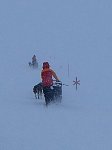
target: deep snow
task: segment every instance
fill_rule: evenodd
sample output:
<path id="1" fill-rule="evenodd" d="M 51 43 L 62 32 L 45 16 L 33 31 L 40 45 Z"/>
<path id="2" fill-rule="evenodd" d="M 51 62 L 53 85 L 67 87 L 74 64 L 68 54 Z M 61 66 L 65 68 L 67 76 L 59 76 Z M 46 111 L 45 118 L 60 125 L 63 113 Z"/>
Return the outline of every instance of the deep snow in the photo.
<path id="1" fill-rule="evenodd" d="M 31 0 L 33 1 L 25 0 L 5 0 L 0 2 L 0 150 L 75 150 L 112 150 L 112 145 L 111 141 L 112 137 L 112 94 L 111 90 L 112 80 L 112 71 L 111 67 L 112 63 L 112 22 L 111 18 L 112 10 L 112 4 L 111 0 L 68 0 L 59 0 L 55 1 L 47 0 Z M 41 80 L 40 75 L 43 61 L 49 61 L 50 65 L 56 72 L 62 82 L 70 86 L 63 86 L 63 99 L 61 104 L 52 104 L 46 109 L 44 99 L 40 100 L 36 100 L 32 91 L 33 86 Z M 33 54 L 36 54 L 39 64 L 39 68 L 35 69 L 29 68 L 28 63 L 30 61 Z M 76 92 L 73 82 L 77 76 L 81 84 Z M 69 66 L 69 73 L 68 70 L 68 64 Z"/>

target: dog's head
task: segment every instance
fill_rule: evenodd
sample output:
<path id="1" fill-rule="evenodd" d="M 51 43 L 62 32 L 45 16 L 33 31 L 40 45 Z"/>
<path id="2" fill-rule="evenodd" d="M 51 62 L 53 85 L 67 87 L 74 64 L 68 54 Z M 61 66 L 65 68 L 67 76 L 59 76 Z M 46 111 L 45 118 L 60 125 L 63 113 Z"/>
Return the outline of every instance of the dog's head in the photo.
<path id="1" fill-rule="evenodd" d="M 37 91 L 37 86 L 34 86 L 33 89 L 33 91 L 36 95 Z"/>
<path id="2" fill-rule="evenodd" d="M 40 83 L 34 86 L 33 88 L 33 92 L 36 93 L 38 92 L 36 91 L 41 91 L 43 89 L 42 82 L 40 82 Z"/>

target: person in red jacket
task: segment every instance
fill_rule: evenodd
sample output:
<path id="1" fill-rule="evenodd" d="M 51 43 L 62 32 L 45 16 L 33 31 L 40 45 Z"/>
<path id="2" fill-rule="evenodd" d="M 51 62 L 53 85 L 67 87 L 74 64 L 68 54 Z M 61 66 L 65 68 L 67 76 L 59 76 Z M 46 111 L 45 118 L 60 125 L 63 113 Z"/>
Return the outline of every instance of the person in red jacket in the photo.
<path id="1" fill-rule="evenodd" d="M 60 81 L 59 80 L 55 72 L 51 69 L 50 70 L 50 66 L 48 62 L 44 62 L 43 65 L 43 70 L 41 72 L 42 83 L 43 87 L 43 91 L 45 98 L 46 106 L 51 100 L 52 102 L 53 96 L 53 92 L 52 87 L 53 83 L 53 79 L 54 77 L 56 81 Z"/>
<path id="2" fill-rule="evenodd" d="M 51 69 L 50 70 L 50 66 L 48 62 L 44 62 L 43 65 L 43 69 L 41 73 L 42 83 L 43 83 L 43 87 L 49 87 L 53 85 L 53 77 L 54 77 L 56 81 L 60 81 L 59 80 L 55 72 Z"/>

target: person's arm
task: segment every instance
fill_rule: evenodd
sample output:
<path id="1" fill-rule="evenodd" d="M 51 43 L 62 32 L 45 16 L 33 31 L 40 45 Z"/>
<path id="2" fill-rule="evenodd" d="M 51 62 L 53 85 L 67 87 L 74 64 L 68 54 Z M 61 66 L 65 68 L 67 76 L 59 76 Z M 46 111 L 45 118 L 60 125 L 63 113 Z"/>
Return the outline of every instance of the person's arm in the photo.
<path id="1" fill-rule="evenodd" d="M 52 73 L 53 77 L 57 80 L 55 81 L 59 81 L 59 80 L 55 72 L 52 70 Z"/>

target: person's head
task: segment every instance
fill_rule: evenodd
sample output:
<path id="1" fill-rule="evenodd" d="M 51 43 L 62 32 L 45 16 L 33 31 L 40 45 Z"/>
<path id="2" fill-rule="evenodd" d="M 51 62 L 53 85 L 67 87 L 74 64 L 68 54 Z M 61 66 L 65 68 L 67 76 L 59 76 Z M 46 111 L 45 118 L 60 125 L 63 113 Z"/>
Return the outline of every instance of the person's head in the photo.
<path id="1" fill-rule="evenodd" d="M 43 69 L 51 67 L 50 66 L 48 62 L 44 62 L 43 65 Z"/>

